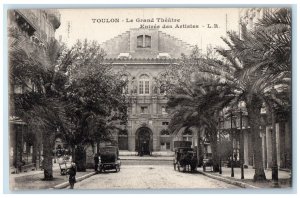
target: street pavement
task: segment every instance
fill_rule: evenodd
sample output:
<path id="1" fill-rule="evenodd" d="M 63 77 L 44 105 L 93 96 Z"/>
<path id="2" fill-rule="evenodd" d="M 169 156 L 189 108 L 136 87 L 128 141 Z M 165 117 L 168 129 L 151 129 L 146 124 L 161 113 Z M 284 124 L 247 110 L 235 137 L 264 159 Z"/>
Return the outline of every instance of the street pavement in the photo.
<path id="1" fill-rule="evenodd" d="M 121 171 L 116 173 L 112 171 L 112 172 L 103 173 L 95 175 L 82 181 L 75 184 L 75 189 L 194 189 L 217 188 L 228 188 L 232 189 L 238 187 L 224 182 L 209 178 L 205 176 L 198 173 L 180 172 L 174 170 L 173 166 L 163 165 L 125 165 L 121 167 Z"/>
<path id="2" fill-rule="evenodd" d="M 239 187 L 246 188 L 272 188 L 271 175 L 271 170 L 265 170 L 266 176 L 268 180 L 265 182 L 253 182 L 254 169 L 250 167 L 244 170 L 245 179 L 241 180 L 240 177 L 240 168 L 234 168 L 235 178 L 230 177 L 231 173 L 230 168 L 222 167 L 222 174 L 212 172 L 208 170 L 203 172 L 202 168 L 198 168 L 198 173 L 185 173 L 174 171 L 172 157 L 167 156 L 161 157 L 158 156 L 154 157 L 145 156 L 141 157 L 135 156 L 120 156 L 122 164 L 120 173 L 105 173 L 92 176 L 94 172 L 92 169 L 87 169 L 87 172 L 77 172 L 76 177 L 80 180 L 75 185 L 76 189 L 158 189 L 191 188 L 201 189 L 206 188 L 235 188 Z M 10 189 L 14 190 L 35 189 L 68 188 L 68 180 L 67 176 L 61 176 L 58 164 L 56 163 L 53 168 L 54 179 L 51 181 L 43 181 L 43 171 L 39 170 L 16 174 L 10 174 Z M 291 175 L 289 171 L 285 171 L 279 170 L 279 178 L 280 188 L 291 188 Z"/>

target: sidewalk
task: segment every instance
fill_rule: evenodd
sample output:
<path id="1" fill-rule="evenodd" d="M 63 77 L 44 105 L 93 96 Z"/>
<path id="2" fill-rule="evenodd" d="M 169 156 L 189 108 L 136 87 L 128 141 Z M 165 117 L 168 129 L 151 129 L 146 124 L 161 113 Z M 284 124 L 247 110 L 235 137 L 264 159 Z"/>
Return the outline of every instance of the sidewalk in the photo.
<path id="1" fill-rule="evenodd" d="M 20 190 L 28 190 L 35 189 L 33 190 L 42 189 L 50 189 L 55 187 L 56 186 L 64 184 L 63 187 L 66 187 L 68 183 L 68 176 L 64 175 L 60 175 L 60 170 L 59 166 L 57 163 L 53 164 L 53 180 L 49 181 L 43 181 L 44 173 L 42 170 L 31 171 L 23 173 L 15 174 L 10 174 L 10 189 L 11 191 Z M 80 178 L 86 178 L 86 176 L 89 176 L 96 172 L 92 169 L 87 169 L 87 171 L 85 172 L 77 172 L 76 176 L 77 180 Z"/>
<path id="2" fill-rule="evenodd" d="M 244 169 L 244 179 L 241 179 L 241 169 L 239 168 L 234 168 L 234 177 L 231 177 L 231 168 L 228 168 L 222 167 L 222 175 L 217 172 L 211 172 L 209 168 L 204 173 L 202 168 L 198 168 L 198 171 L 202 174 L 212 178 L 243 187 L 244 188 L 272 188 L 272 170 L 270 169 L 265 170 L 267 181 L 263 182 L 253 182 L 254 171 L 256 170 L 250 167 L 246 169 Z M 280 188 L 291 188 L 291 176 L 290 172 L 286 171 L 279 170 L 278 176 L 279 178 L 279 184 Z"/>

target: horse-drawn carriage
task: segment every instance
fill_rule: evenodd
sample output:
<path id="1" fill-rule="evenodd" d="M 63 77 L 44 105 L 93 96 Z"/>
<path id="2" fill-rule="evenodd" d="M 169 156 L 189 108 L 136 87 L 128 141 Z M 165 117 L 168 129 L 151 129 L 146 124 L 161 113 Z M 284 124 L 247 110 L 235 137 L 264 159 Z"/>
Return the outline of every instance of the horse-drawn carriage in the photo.
<path id="1" fill-rule="evenodd" d="M 99 163 L 99 169 L 100 173 L 103 172 L 105 172 L 107 170 L 114 170 L 117 172 L 121 171 L 120 170 L 121 162 L 119 156 L 119 152 L 118 147 L 114 146 L 107 146 L 100 149 L 100 157 L 101 161 Z"/>
<path id="2" fill-rule="evenodd" d="M 174 142 L 175 157 L 174 158 L 174 170 L 176 170 L 176 168 L 179 172 L 181 171 L 186 172 L 184 171 L 189 171 L 193 172 L 197 170 L 197 158 L 196 154 L 191 147 L 190 143 L 185 141 L 176 141 L 180 143 L 176 143 Z M 176 147 L 177 144 L 180 147 Z"/>

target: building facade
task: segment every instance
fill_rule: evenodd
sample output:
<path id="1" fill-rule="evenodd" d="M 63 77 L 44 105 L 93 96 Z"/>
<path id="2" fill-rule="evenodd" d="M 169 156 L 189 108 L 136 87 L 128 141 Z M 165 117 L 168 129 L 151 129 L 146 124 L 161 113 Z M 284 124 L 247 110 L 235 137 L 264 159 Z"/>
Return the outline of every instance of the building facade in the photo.
<path id="1" fill-rule="evenodd" d="M 8 10 L 8 32 L 14 31 L 20 34 L 20 45 L 25 45 L 29 53 L 33 49 L 43 50 L 47 47 L 46 43 L 53 39 L 55 34 L 55 30 L 60 27 L 60 15 L 58 11 L 51 9 L 45 10 L 39 9 L 35 10 L 29 9 Z M 9 150 L 10 154 L 10 165 L 14 172 L 23 171 L 27 171 L 27 169 L 35 168 L 39 166 L 42 153 L 41 133 L 34 129 L 30 129 L 27 124 L 14 114 L 14 107 L 11 105 L 10 110 L 9 124 L 10 132 L 10 146 Z M 12 105 L 14 99 L 12 94 L 20 94 L 29 89 L 34 90 L 32 82 L 26 82 L 27 87 L 22 86 L 12 82 L 9 88 L 10 101 Z M 9 45 L 13 42 L 15 42 L 14 38 L 8 37 Z"/>
<path id="2" fill-rule="evenodd" d="M 125 68 L 124 80 L 128 80 L 128 87 L 124 91 L 130 104 L 128 109 L 129 117 L 128 122 L 125 129 L 115 135 L 115 139 L 118 143 L 120 150 L 125 150 L 137 152 L 141 154 L 151 154 L 152 152 L 172 150 L 174 139 L 184 139 L 192 141 L 192 137 L 197 133 L 192 133 L 182 134 L 175 138 L 168 130 L 168 126 L 170 119 L 166 108 L 167 100 L 165 93 L 164 86 L 158 84 L 156 80 L 165 69 L 165 68 L 175 63 L 181 58 L 181 54 L 189 55 L 193 47 L 192 46 L 157 29 L 130 29 L 130 30 L 111 39 L 105 42 L 101 46 L 107 54 L 106 58 L 106 62 L 112 63 L 114 70 L 120 70 Z"/>

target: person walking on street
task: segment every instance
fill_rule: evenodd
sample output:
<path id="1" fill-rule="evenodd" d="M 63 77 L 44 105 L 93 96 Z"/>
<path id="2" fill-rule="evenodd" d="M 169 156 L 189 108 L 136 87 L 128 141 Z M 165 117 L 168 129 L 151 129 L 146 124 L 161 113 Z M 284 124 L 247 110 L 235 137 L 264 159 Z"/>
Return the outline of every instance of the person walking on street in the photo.
<path id="1" fill-rule="evenodd" d="M 74 163 L 72 163 L 70 168 L 68 169 L 69 179 L 70 189 L 73 189 L 74 187 L 75 182 L 76 184 L 76 164 Z"/>

